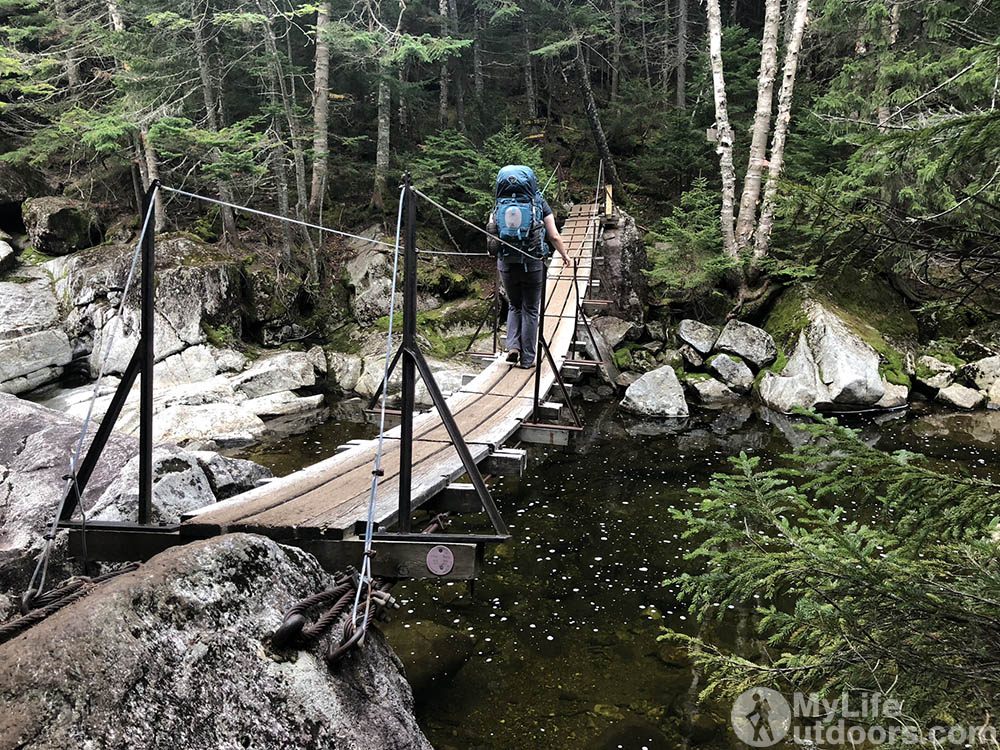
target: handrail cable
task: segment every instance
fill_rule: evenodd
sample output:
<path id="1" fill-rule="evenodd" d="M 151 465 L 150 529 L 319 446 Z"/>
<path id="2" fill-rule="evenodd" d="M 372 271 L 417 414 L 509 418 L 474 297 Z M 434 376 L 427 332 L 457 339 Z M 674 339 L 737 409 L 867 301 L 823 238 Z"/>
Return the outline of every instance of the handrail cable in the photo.
<path id="1" fill-rule="evenodd" d="M 388 330 L 386 336 L 386 348 L 383 381 L 386 385 L 382 391 L 378 442 L 372 474 L 364 541 L 364 549 L 360 572 L 360 576 L 353 604 L 350 622 L 356 626 L 362 588 L 367 584 L 368 595 L 362 629 L 367 629 L 369 617 L 372 578 L 371 573 L 371 553 L 374 525 L 375 504 L 379 480 L 382 473 L 381 464 L 383 449 L 390 363 L 392 351 L 392 340 L 396 293 L 397 289 L 399 251 L 404 201 L 406 194 L 406 188 L 402 187 L 398 208 L 396 234 L 394 247 L 393 270 L 388 318 Z"/>

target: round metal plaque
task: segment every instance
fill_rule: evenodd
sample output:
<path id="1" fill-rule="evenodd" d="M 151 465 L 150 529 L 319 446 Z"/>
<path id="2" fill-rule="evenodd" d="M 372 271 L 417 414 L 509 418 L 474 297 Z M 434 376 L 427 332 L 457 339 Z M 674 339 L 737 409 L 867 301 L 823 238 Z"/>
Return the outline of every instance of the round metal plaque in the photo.
<path id="1" fill-rule="evenodd" d="M 446 575 L 451 572 L 454 566 L 454 556 L 451 550 L 446 546 L 442 545 L 438 545 L 431 548 L 428 552 L 426 558 L 426 564 L 428 571 L 438 576 Z"/>

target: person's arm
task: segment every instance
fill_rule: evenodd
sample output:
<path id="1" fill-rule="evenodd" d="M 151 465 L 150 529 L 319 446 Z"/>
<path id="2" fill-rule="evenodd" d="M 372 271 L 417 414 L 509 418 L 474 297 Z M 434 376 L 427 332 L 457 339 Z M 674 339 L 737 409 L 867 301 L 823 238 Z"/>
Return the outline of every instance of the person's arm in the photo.
<path id="1" fill-rule="evenodd" d="M 546 238 L 556 249 L 562 257 L 564 264 L 571 265 L 571 261 L 566 252 L 564 243 L 556 227 L 554 216 L 551 213 L 544 217 L 544 222 L 546 233 Z"/>

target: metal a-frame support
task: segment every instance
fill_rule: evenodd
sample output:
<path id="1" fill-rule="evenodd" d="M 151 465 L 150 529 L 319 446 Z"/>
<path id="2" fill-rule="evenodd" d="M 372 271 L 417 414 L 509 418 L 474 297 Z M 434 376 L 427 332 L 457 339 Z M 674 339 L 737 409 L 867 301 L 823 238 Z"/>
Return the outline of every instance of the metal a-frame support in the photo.
<path id="1" fill-rule="evenodd" d="M 416 374 L 420 375 L 442 422 L 496 534 L 490 541 L 498 541 L 509 538 L 509 533 L 441 391 L 417 342 L 417 261 L 416 238 L 416 204 L 410 176 L 407 172 L 403 177 L 404 223 L 404 265 L 403 322 L 402 343 L 391 362 L 389 370 L 373 400 L 379 397 L 397 363 L 402 365 L 401 421 L 399 481 L 398 534 L 378 533 L 375 538 L 384 539 L 411 537 L 411 510 L 413 427 Z M 416 534 L 418 538 L 426 539 L 426 535 Z"/>
<path id="2" fill-rule="evenodd" d="M 60 525 L 74 525 L 69 521 L 80 503 L 84 492 L 137 377 L 141 376 L 140 383 L 140 404 L 138 518 L 139 527 L 150 525 L 152 505 L 152 454 L 154 342 L 155 247 L 154 243 L 155 227 L 151 220 L 147 223 L 144 218 L 149 216 L 159 182 L 154 180 L 144 195 L 139 227 L 145 226 L 141 248 L 141 287 L 140 340 L 122 376 L 121 381 L 86 453 L 76 470 L 64 500 L 60 517 Z M 95 522 L 90 522 L 88 526 L 96 526 Z"/>

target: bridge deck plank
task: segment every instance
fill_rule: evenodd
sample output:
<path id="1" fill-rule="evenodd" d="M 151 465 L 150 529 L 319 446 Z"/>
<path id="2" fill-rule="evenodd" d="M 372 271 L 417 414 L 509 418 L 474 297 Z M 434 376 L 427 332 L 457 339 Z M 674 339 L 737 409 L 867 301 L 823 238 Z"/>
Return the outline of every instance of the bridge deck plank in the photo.
<path id="1" fill-rule="evenodd" d="M 200 536 L 237 530 L 252 531 L 283 539 L 340 538 L 353 533 L 355 525 L 366 518 L 377 443 L 374 439 L 257 489 L 192 513 L 182 525 L 182 533 Z M 534 371 L 517 369 L 499 358 L 447 400 L 448 405 L 477 463 L 506 441 L 531 414 Z M 435 409 L 414 417 L 412 504 L 418 506 L 466 472 Z M 575 304 L 572 275 L 557 256 L 550 266 L 545 298 L 546 336 L 558 368 L 567 357 L 575 326 Z M 590 278 L 592 233 L 596 228 L 591 205 L 573 207 L 562 231 L 569 255 L 579 261 L 577 283 L 581 299 L 586 296 Z M 400 427 L 386 432 L 381 465 L 385 475 L 380 478 L 375 507 L 375 521 L 385 527 L 397 522 Z M 543 364 L 539 395 L 546 396 L 556 379 L 548 363 Z"/>

